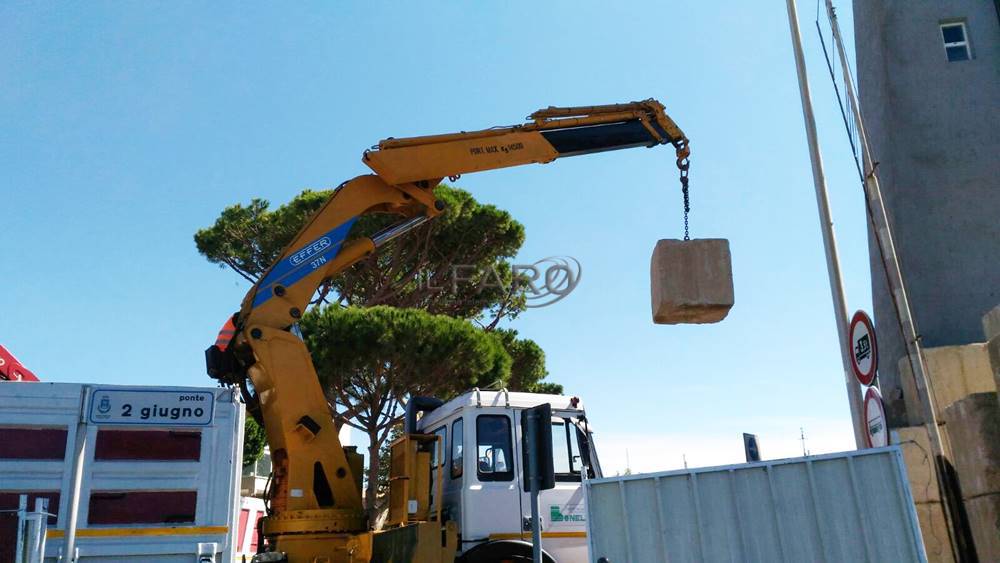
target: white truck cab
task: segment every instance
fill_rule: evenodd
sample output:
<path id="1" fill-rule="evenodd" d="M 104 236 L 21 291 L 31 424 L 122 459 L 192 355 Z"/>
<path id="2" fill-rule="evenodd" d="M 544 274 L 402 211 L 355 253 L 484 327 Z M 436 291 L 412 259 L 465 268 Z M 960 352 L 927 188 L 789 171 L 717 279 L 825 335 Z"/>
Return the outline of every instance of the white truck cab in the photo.
<path id="1" fill-rule="evenodd" d="M 587 561 L 586 512 L 582 479 L 602 477 L 582 403 L 577 397 L 500 391 L 481 391 L 476 389 L 444 403 L 433 400 L 412 400 L 407 419 L 408 431 L 440 436 L 444 447 L 432 457 L 432 479 L 443 474 L 442 498 L 438 500 L 438 482 L 432 481 L 432 513 L 442 501 L 442 519 L 456 522 L 459 528 L 461 561 L 468 563 L 502 560 L 513 555 L 530 555 L 531 527 L 530 494 L 525 491 L 523 473 L 523 448 L 520 424 L 521 410 L 548 403 L 552 406 L 551 426 L 556 487 L 541 492 L 539 501 L 543 548 L 549 560 L 558 563 L 582 563 Z M 415 410 L 425 411 L 418 421 Z"/>

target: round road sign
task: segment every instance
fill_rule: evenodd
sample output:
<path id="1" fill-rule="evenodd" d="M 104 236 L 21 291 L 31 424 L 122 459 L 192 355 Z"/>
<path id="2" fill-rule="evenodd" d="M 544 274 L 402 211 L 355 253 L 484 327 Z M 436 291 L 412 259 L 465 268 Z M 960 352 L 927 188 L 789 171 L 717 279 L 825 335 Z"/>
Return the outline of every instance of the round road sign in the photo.
<path id="1" fill-rule="evenodd" d="M 865 395 L 864 404 L 864 413 L 866 428 L 865 436 L 868 447 L 883 447 L 888 445 L 888 431 L 883 402 L 879 391 L 874 387 L 869 387 Z"/>
<path id="2" fill-rule="evenodd" d="M 851 321 L 849 332 L 849 338 L 850 347 L 849 354 L 853 371 L 860 384 L 867 386 L 871 385 L 877 373 L 877 360 L 878 360 L 875 331 L 870 317 L 863 311 L 858 310 L 854 315 Z"/>

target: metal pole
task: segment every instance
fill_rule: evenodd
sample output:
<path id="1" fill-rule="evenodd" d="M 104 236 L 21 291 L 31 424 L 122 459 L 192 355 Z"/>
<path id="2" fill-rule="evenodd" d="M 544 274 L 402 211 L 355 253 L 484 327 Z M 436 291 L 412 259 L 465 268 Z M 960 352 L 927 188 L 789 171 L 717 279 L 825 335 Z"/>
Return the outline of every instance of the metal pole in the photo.
<path id="1" fill-rule="evenodd" d="M 29 513 L 26 518 L 27 523 L 26 530 L 26 547 L 24 555 L 24 559 L 26 563 L 34 563 L 38 561 L 37 554 L 39 536 L 40 528 L 41 498 L 35 498 L 35 510 Z"/>
<path id="2" fill-rule="evenodd" d="M 63 551 L 63 561 L 69 563 L 76 563 L 76 536 L 79 512 L 79 507 L 86 449 L 86 445 L 88 429 L 86 412 L 90 388 L 84 386 L 81 392 L 80 414 L 75 438 L 74 459 L 70 496 L 68 503 L 68 516 L 65 534 L 65 541 Z"/>
<path id="3" fill-rule="evenodd" d="M 825 175 L 818 140 L 802 46 L 795 0 L 787 0 L 787 8 L 793 48 L 813 175 L 832 297 L 840 346 L 839 350 L 856 446 L 859 450 L 865 448 L 866 443 L 861 422 L 862 416 L 862 399 L 859 386 L 854 377 L 848 353 L 850 347 L 849 342 L 848 325 L 849 321 L 837 247 L 826 187 Z"/>
<path id="4" fill-rule="evenodd" d="M 531 496 L 532 532 L 532 541 L 533 545 L 532 550 L 534 563 L 542 563 L 541 528 L 539 518 L 539 491 L 532 489 Z"/>
<path id="5" fill-rule="evenodd" d="M 865 181 L 864 185 L 873 231 L 883 259 L 889 287 L 894 299 L 918 398 L 922 407 L 924 420 L 932 452 L 936 460 L 938 485 L 944 496 L 942 504 L 945 519 L 950 524 L 952 548 L 959 561 L 965 560 L 962 538 L 966 536 L 956 517 L 955 510 L 960 501 L 947 476 L 951 473 L 946 460 L 952 459 L 948 444 L 942 441 L 936 416 L 937 409 L 928 376 L 920 338 L 916 330 L 886 210 L 861 114 L 853 79 L 848 64 L 838 20 L 831 0 L 826 0 L 825 5 L 831 24 L 834 40 L 841 62 L 847 96 L 858 134 L 862 151 Z"/>
<path id="6" fill-rule="evenodd" d="M 26 518 L 27 514 L 27 495 L 21 494 L 19 497 L 19 506 L 17 512 L 17 519 L 15 557 L 14 561 L 17 563 L 23 563 L 26 539 L 26 534 L 27 522 Z"/>
<path id="7" fill-rule="evenodd" d="M 539 434 L 537 430 L 540 422 L 536 412 L 529 411 L 527 417 L 528 435 L 532 438 L 529 443 L 529 461 L 531 469 L 529 474 L 531 514 L 532 530 L 532 550 L 534 563 L 542 563 L 541 526 L 539 516 L 539 491 L 540 485 L 537 467 L 540 455 L 538 444 L 535 438 Z"/>
<path id="8" fill-rule="evenodd" d="M 46 542 L 47 538 L 47 530 L 49 514 L 49 499 L 44 499 L 40 498 L 36 500 L 36 510 L 39 514 L 37 525 L 38 525 L 38 530 L 36 546 L 38 556 L 37 563 L 44 563 Z"/>

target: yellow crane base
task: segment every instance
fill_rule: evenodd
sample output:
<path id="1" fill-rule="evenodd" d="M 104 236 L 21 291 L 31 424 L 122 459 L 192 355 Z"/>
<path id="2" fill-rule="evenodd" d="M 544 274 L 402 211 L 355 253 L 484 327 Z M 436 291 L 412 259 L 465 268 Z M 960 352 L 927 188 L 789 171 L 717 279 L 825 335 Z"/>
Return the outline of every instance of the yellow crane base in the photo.
<path id="1" fill-rule="evenodd" d="M 437 522 L 418 522 L 377 532 L 345 533 L 314 532 L 279 534 L 270 536 L 275 543 L 275 551 L 286 555 L 288 563 L 453 563 L 458 546 L 457 526 L 452 522 L 441 524 Z"/>

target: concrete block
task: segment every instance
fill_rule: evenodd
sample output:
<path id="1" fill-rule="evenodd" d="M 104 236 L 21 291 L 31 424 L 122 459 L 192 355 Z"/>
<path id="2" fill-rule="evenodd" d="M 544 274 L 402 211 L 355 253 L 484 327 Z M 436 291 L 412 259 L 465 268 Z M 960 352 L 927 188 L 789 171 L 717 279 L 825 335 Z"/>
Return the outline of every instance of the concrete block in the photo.
<path id="1" fill-rule="evenodd" d="M 963 498 L 967 499 L 988 494 L 1000 494 L 1000 407 L 997 402 L 997 393 L 977 393 L 957 401 L 944 410 L 944 420 L 952 450 L 952 461 L 958 476 Z"/>
<path id="2" fill-rule="evenodd" d="M 988 356 L 993 374 L 995 384 L 999 392 L 1000 390 L 1000 336 L 996 336 L 987 343 L 987 348 Z"/>
<path id="3" fill-rule="evenodd" d="M 1000 494 L 993 494 L 970 499 L 965 501 L 965 506 L 979 562 L 1000 562 Z"/>
<path id="4" fill-rule="evenodd" d="M 985 335 L 987 341 L 1000 337 L 1000 304 L 982 317 L 982 322 Z"/>
<path id="5" fill-rule="evenodd" d="M 911 492 L 915 503 L 940 502 L 940 493 L 936 476 L 936 469 L 932 454 L 926 429 L 922 426 L 900 428 L 893 430 L 893 443 L 901 447 Z"/>
<path id="6" fill-rule="evenodd" d="M 936 416 L 941 417 L 942 411 L 956 401 L 974 393 L 994 392 L 998 389 L 993 376 L 985 342 L 965 345 L 925 348 L 924 353 L 929 378 L 938 411 Z M 916 390 L 908 357 L 904 356 L 898 363 L 901 385 L 903 389 L 909 425 L 916 426 L 924 423 L 922 409 Z"/>
<path id="7" fill-rule="evenodd" d="M 700 239 L 687 241 L 671 239 L 657 241 L 651 260 L 651 298 L 653 321 L 658 324 L 698 324 L 719 322 L 727 316 L 734 303 L 734 292 L 730 248 L 727 239 Z"/>
<path id="8" fill-rule="evenodd" d="M 944 517 L 943 508 L 939 502 L 916 504 L 916 510 L 927 557 L 928 563 L 954 563 L 954 559 L 951 549 L 948 529 Z"/>

